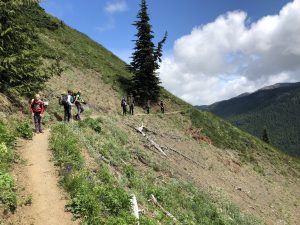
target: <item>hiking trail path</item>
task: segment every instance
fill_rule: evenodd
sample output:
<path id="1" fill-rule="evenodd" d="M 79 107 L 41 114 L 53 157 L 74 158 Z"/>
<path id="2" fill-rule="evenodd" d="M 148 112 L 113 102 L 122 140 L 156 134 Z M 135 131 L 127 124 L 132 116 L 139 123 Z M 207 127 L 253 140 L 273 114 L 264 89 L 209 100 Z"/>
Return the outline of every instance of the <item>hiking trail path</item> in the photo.
<path id="1" fill-rule="evenodd" d="M 9 224 L 18 225 L 71 225 L 78 224 L 78 222 L 72 220 L 72 214 L 65 212 L 64 208 L 67 203 L 66 193 L 64 194 L 63 190 L 58 187 L 59 178 L 58 177 L 57 171 L 52 161 L 52 154 L 49 148 L 49 141 L 50 131 L 46 129 L 43 134 L 35 134 L 32 141 L 26 141 L 22 140 L 18 143 L 20 147 L 19 147 L 18 152 L 21 158 L 26 163 L 19 163 L 15 169 L 15 174 L 17 185 L 21 187 L 24 192 L 32 198 L 31 204 L 18 207 L 14 215 L 10 219 Z"/>
<path id="2" fill-rule="evenodd" d="M 145 115 L 149 116 L 154 115 L 154 116 L 161 115 L 168 115 L 179 114 L 183 112 L 181 111 L 175 111 L 171 112 L 167 112 L 158 114 L 159 113 L 148 113 L 150 114 L 144 113 L 137 113 L 132 116 L 145 116 Z"/>

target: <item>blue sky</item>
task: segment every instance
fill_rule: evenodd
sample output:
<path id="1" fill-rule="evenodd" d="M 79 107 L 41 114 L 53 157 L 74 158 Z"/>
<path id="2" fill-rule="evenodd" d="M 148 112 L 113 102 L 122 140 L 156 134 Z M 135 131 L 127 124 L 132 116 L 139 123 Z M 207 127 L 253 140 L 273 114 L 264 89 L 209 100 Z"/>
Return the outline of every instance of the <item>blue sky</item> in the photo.
<path id="1" fill-rule="evenodd" d="M 94 40 L 100 43 L 127 61 L 127 55 L 130 54 L 133 44 L 130 40 L 134 40 L 135 28 L 131 25 L 135 19 L 139 8 L 140 0 L 78 0 L 47 0 L 42 3 L 42 7 L 51 14 L 59 18 L 72 27 L 86 34 Z M 250 19 L 254 21 L 265 15 L 277 13 L 288 1 L 284 0 L 225 0 L 227 1 L 213 0 L 148 0 L 149 12 L 157 41 L 162 37 L 165 31 L 168 31 L 169 37 L 165 47 L 165 52 L 169 54 L 173 47 L 174 41 L 180 37 L 189 33 L 195 27 L 213 21 L 216 17 L 229 11 L 242 10 L 248 13 Z M 108 4 L 116 4 L 121 2 L 126 4 L 126 9 L 108 13 L 105 9 Z"/>
<path id="2" fill-rule="evenodd" d="M 208 104 L 233 97 L 244 92 L 252 92 L 265 86 L 280 82 L 291 82 L 300 81 L 300 0 L 205 0 L 148 0 L 149 12 L 155 35 L 155 42 L 159 41 L 167 30 L 170 35 L 164 48 L 164 59 L 161 65 L 160 76 L 163 86 L 179 97 L 193 104 Z M 139 7 L 140 0 L 46 0 L 41 5 L 49 13 L 57 17 L 72 27 L 84 33 L 110 50 L 128 63 L 132 51 L 135 28 L 132 24 L 135 20 Z"/>

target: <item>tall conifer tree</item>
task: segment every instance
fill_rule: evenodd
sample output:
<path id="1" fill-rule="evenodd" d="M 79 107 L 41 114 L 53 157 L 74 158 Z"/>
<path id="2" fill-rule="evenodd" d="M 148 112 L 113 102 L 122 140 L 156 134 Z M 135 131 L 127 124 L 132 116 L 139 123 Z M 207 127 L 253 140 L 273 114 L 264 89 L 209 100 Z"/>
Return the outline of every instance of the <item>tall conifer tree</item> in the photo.
<path id="1" fill-rule="evenodd" d="M 150 100 L 155 101 L 159 98 L 160 88 L 160 81 L 156 70 L 159 69 L 159 62 L 161 62 L 163 44 L 165 43 L 167 36 L 167 32 L 161 42 L 159 42 L 156 48 L 152 40 L 154 37 L 150 20 L 148 13 L 148 8 L 146 0 L 141 0 L 140 9 L 137 16 L 137 21 L 132 25 L 136 26 L 137 30 L 134 51 L 132 55 L 132 61 L 130 65 L 130 70 L 134 75 L 132 80 L 131 91 L 135 96 L 138 101 L 143 102 Z"/>

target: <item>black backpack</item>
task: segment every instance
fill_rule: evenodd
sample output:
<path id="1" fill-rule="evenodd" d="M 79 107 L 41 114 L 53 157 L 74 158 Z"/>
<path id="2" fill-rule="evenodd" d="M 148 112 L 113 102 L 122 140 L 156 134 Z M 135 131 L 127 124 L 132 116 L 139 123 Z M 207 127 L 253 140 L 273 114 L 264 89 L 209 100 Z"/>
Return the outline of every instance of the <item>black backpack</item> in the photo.
<path id="1" fill-rule="evenodd" d="M 127 103 L 125 99 L 122 99 L 121 104 L 122 107 L 126 107 L 127 105 Z"/>
<path id="2" fill-rule="evenodd" d="M 59 103 L 60 105 L 64 105 L 64 106 L 68 104 L 68 100 L 67 102 L 68 98 L 68 96 L 66 95 L 64 95 L 59 98 Z"/>

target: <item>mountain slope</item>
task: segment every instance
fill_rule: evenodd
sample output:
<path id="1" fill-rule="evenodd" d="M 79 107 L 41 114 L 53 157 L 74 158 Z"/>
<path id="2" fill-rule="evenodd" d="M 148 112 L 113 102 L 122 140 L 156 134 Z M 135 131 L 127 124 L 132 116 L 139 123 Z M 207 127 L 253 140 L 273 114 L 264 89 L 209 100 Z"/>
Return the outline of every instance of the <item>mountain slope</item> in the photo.
<path id="1" fill-rule="evenodd" d="M 241 96 L 217 103 L 205 107 L 205 110 L 209 111 L 227 120 L 238 127 L 258 137 L 261 137 L 264 128 L 266 126 L 272 145 L 294 156 L 300 157 L 300 139 L 298 138 L 300 134 L 300 122 L 298 118 L 300 111 L 300 83 L 292 83 L 290 84 L 278 84 L 261 89 L 251 94 L 245 96 Z"/>
<path id="2" fill-rule="evenodd" d="M 172 114 L 160 115 L 158 105 L 152 106 L 150 115 L 145 115 L 142 108 L 136 106 L 137 116 L 122 117 L 120 111 L 120 99 L 124 92 L 124 87 L 131 75 L 125 70 L 127 65 L 110 52 L 81 33 L 72 29 L 60 21 L 46 14 L 40 8 L 34 8 L 21 16 L 29 22 L 34 23 L 39 30 L 40 38 L 40 51 L 47 62 L 52 61 L 58 56 L 62 56 L 61 63 L 65 70 L 60 77 L 53 77 L 48 83 L 44 93 L 51 101 L 44 120 L 53 124 L 50 142 L 56 165 L 60 167 L 61 184 L 70 195 L 71 201 L 67 208 L 87 224 L 133 224 L 130 216 L 128 200 L 133 193 L 137 196 L 140 209 L 144 209 L 144 213 L 141 217 L 141 224 L 174 224 L 173 220 L 164 214 L 150 199 L 152 193 L 164 208 L 169 211 L 183 224 L 269 224 L 284 223 L 297 224 L 298 220 L 299 203 L 300 165 L 299 160 L 290 157 L 226 122 L 210 113 L 196 110 L 192 106 L 162 90 L 162 97 L 165 102 L 167 112 L 181 112 Z M 59 123 L 63 112 L 56 99 L 66 89 L 81 90 L 84 98 L 87 102 L 84 121 L 67 125 Z M 145 131 L 148 139 L 135 130 L 142 124 L 146 127 Z M 166 155 L 162 155 L 152 142 L 159 145 Z"/>

